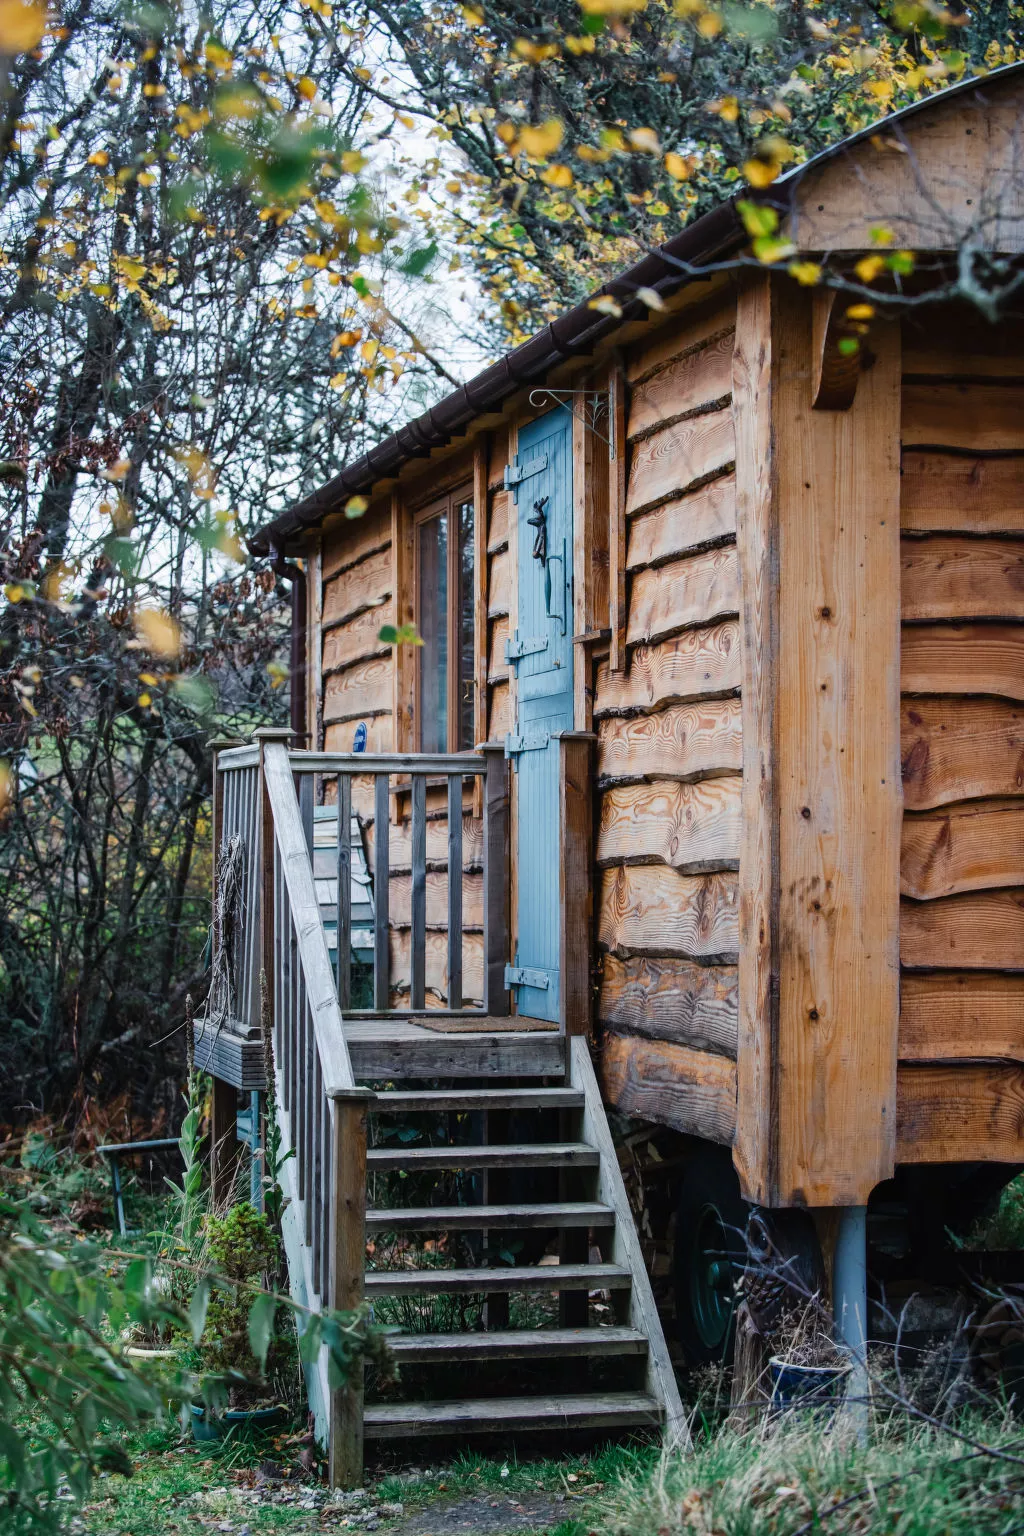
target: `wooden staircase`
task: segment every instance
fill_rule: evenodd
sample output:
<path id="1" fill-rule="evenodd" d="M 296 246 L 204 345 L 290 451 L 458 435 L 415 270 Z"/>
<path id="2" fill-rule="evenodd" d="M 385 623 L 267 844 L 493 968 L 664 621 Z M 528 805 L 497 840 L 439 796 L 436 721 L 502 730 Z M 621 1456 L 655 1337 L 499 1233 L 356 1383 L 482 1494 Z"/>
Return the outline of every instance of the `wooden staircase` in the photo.
<path id="1" fill-rule="evenodd" d="M 324 1359 L 307 1372 L 311 1408 L 329 1445 L 332 1482 L 352 1484 L 362 1476 L 363 1440 L 575 1429 L 611 1433 L 654 1427 L 676 1439 L 687 1437 L 683 1411 L 585 1037 L 565 1029 L 518 1030 L 497 987 L 508 943 L 502 915 L 507 870 L 495 867 L 507 844 L 507 787 L 496 756 L 467 754 L 454 759 L 357 759 L 288 751 L 273 733 L 260 733 L 259 746 L 220 755 L 215 806 L 217 847 L 240 835 L 250 839 L 237 994 L 250 1016 L 206 1026 L 196 1043 L 222 1063 L 239 1056 L 238 1082 L 254 1081 L 263 1045 L 253 1028 L 252 1005 L 264 970 L 272 1021 L 276 1114 L 285 1149 L 294 1151 L 279 1173 L 286 1198 L 284 1233 L 293 1290 L 303 1306 L 343 1309 L 368 1301 L 375 1321 L 390 1328 L 398 1380 L 331 1388 Z M 413 990 L 417 988 L 416 942 L 424 943 L 425 778 L 441 770 L 449 776 L 448 810 L 463 806 L 462 776 L 476 773 L 483 779 L 485 914 L 484 1005 L 465 1005 L 460 992 L 432 1014 L 379 1006 L 388 998 L 387 775 L 401 771 L 412 786 Z M 313 866 L 312 774 L 336 775 L 343 828 L 351 815 L 352 778 L 376 772 L 374 1009 L 341 1010 L 349 979 L 332 966 Z M 338 955 L 346 957 L 350 890 L 344 841 L 338 853 Z M 450 1034 L 427 1027 L 444 1015 L 457 1022 Z M 460 908 L 448 895 L 457 939 Z"/>

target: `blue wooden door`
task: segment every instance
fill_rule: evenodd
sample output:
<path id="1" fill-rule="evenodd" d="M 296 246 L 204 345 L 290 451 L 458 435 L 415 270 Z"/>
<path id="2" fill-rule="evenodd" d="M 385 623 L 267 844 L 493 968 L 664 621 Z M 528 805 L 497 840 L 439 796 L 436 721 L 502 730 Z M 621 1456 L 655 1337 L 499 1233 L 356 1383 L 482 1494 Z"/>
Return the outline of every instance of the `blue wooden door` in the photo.
<path id="1" fill-rule="evenodd" d="M 560 408 L 520 429 L 517 455 L 507 474 L 513 501 L 510 511 L 511 549 L 517 562 L 517 606 L 507 654 L 518 678 L 515 722 L 507 745 L 517 774 L 517 955 L 509 976 L 521 1015 L 558 1021 L 560 1005 L 559 944 L 559 732 L 573 729 L 572 460 L 571 414 Z"/>

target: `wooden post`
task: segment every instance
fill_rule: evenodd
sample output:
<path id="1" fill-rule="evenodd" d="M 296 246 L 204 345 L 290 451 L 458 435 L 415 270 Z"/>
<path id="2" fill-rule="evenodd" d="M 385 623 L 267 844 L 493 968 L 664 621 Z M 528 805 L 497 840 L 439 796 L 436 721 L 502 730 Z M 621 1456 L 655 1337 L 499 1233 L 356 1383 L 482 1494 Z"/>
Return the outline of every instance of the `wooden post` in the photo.
<path id="1" fill-rule="evenodd" d="M 258 889 L 260 936 L 260 967 L 267 977 L 271 1035 L 273 1039 L 275 1020 L 275 977 L 278 967 L 275 922 L 274 875 L 275 863 L 275 837 L 272 811 L 266 781 L 264 756 L 267 743 L 281 742 L 286 745 L 292 738 L 292 730 L 281 728 L 260 728 L 252 734 L 259 747 L 260 802 L 259 835 L 260 876 Z"/>
<path id="2" fill-rule="evenodd" d="M 900 770 L 900 341 L 898 325 L 879 325 L 872 339 L 873 361 L 845 412 L 813 409 L 812 299 L 787 277 L 759 275 L 740 296 L 734 362 L 738 547 L 744 621 L 742 711 L 743 751 L 737 1132 L 734 1153 L 746 1198 L 769 1205 L 864 1205 L 876 1184 L 892 1175 L 895 1155 L 896 1063 L 899 1016 Z"/>
<path id="3" fill-rule="evenodd" d="M 509 995 L 504 986 L 504 969 L 509 957 L 509 804 L 508 767 L 501 744 L 485 744 L 482 749 L 485 757 L 484 822 L 484 1012 L 495 1017 L 506 1017 L 509 1012 Z"/>
<path id="4" fill-rule="evenodd" d="M 214 1076 L 212 1082 L 210 1137 L 211 1141 L 210 1159 L 212 1204 L 215 1213 L 223 1210 L 230 1203 L 234 1188 L 242 1146 L 237 1139 L 237 1092 L 236 1087 Z"/>
<path id="5" fill-rule="evenodd" d="M 562 733 L 559 739 L 559 814 L 560 948 L 560 1028 L 565 1035 L 589 1035 L 591 1027 L 591 956 L 593 907 L 591 753 L 596 736 L 584 732 Z"/>
<path id="6" fill-rule="evenodd" d="M 405 510 L 400 492 L 396 488 L 391 495 L 391 546 L 393 607 L 395 627 L 412 624 L 415 616 L 414 591 L 415 540 L 413 519 Z M 392 748 L 396 753 L 416 751 L 418 730 L 415 718 L 417 703 L 415 693 L 416 658 L 414 646 L 399 645 L 392 648 Z"/>
<path id="7" fill-rule="evenodd" d="M 373 1095 L 369 1090 L 359 1088 L 331 1094 L 330 1236 L 328 1306 L 336 1312 L 357 1309 L 364 1299 L 367 1107 Z M 360 1362 L 347 1385 L 331 1390 L 329 1416 L 329 1480 L 332 1487 L 354 1488 L 361 1483 L 363 1468 L 363 1370 Z"/>
<path id="8" fill-rule="evenodd" d="M 623 673 L 626 666 L 626 503 L 628 460 L 626 421 L 627 406 L 625 370 L 621 360 L 613 364 L 609 372 L 610 477 L 609 496 L 609 621 L 611 630 L 609 666 L 611 673 Z"/>

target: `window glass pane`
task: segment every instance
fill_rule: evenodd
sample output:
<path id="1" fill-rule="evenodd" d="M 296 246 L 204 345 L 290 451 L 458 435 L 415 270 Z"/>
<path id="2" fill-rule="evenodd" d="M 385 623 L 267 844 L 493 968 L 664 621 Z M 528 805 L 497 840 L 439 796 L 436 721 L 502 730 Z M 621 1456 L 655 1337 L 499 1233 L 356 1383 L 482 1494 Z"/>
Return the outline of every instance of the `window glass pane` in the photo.
<path id="1" fill-rule="evenodd" d="M 459 536 L 459 581 L 460 585 L 458 615 L 459 697 L 459 729 L 457 746 L 460 751 L 474 748 L 474 512 L 472 501 L 465 501 L 458 508 Z"/>
<path id="2" fill-rule="evenodd" d="M 424 752 L 447 752 L 448 578 L 448 532 L 447 515 L 443 513 L 418 526 L 417 556 L 418 628 L 423 643 L 419 650 L 419 690 L 418 707 L 420 750 Z"/>

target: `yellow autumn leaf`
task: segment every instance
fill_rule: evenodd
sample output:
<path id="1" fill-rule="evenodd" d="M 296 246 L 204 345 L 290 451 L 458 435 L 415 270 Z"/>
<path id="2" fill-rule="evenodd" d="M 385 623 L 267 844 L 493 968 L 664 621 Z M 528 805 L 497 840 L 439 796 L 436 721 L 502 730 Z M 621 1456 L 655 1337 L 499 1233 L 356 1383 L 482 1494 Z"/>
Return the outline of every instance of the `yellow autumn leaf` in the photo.
<path id="1" fill-rule="evenodd" d="M 355 174 L 364 168 L 366 161 L 364 156 L 358 151 L 350 150 L 343 153 L 341 157 L 342 168 L 345 172 Z"/>
<path id="2" fill-rule="evenodd" d="M 818 284 L 822 275 L 822 269 L 819 264 L 808 261 L 802 262 L 791 262 L 787 269 L 790 275 L 800 284 L 804 286 L 814 286 Z"/>
<path id="3" fill-rule="evenodd" d="M 289 668 L 281 662 L 276 660 L 268 663 L 266 669 L 271 681 L 272 687 L 276 690 L 289 678 Z"/>
<path id="4" fill-rule="evenodd" d="M 345 518 L 352 520 L 357 519 L 364 515 L 370 503 L 366 497 L 357 495 L 349 498 L 344 508 Z"/>
<path id="5" fill-rule="evenodd" d="M 301 98 L 307 101 L 313 101 L 317 93 L 317 88 L 315 82 L 308 76 L 302 76 L 296 84 L 296 88 L 297 92 Z"/>
<path id="6" fill-rule="evenodd" d="M 854 271 L 859 280 L 864 283 L 871 283 L 885 268 L 885 259 L 878 255 L 874 254 L 863 257 L 855 264 Z"/>
<path id="7" fill-rule="evenodd" d="M 694 168 L 694 160 L 690 157 L 685 157 L 676 152 L 669 152 L 665 157 L 664 162 L 666 170 L 673 179 L 679 181 L 685 181 L 689 179 Z"/>
<path id="8" fill-rule="evenodd" d="M 21 0 L 0 0 L 0 55 L 16 55 L 36 47 L 42 39 L 46 22 L 46 6 L 38 3 L 25 3 Z"/>
<path id="9" fill-rule="evenodd" d="M 518 146 L 531 158 L 544 158 L 555 152 L 561 144 L 564 136 L 564 126 L 560 119 L 552 118 L 537 126 L 523 125 L 518 132 Z"/>
<path id="10" fill-rule="evenodd" d="M 596 48 L 596 41 L 595 36 L 588 34 L 577 36 L 567 36 L 564 40 L 564 46 L 573 55 L 580 55 L 594 52 Z"/>
<path id="11" fill-rule="evenodd" d="M 845 312 L 847 319 L 853 321 L 867 321 L 872 319 L 876 313 L 873 305 L 866 303 L 858 303 L 848 307 Z"/>
<path id="12" fill-rule="evenodd" d="M 106 151 L 96 150 L 91 153 L 87 158 L 87 164 L 99 167 L 106 167 L 109 163 L 109 156 Z M 4 0 L 0 0 L 1 5 Z"/>
<path id="13" fill-rule="evenodd" d="M 101 473 L 103 478 L 109 482 L 116 483 L 123 481 L 131 470 L 132 464 L 130 458 L 122 458 L 109 465 Z"/>
<path id="14" fill-rule="evenodd" d="M 547 184 L 554 187 L 567 188 L 573 186 L 573 176 L 570 168 L 563 164 L 551 164 L 542 172 L 541 179 Z"/>
<path id="15" fill-rule="evenodd" d="M 707 39 L 715 38 L 723 30 L 723 22 L 721 16 L 713 11 L 706 11 L 700 17 L 697 23 L 697 29 L 701 36 Z"/>
<path id="16" fill-rule="evenodd" d="M 600 295 L 588 301 L 588 308 L 610 315 L 616 318 L 621 317 L 622 311 L 621 306 L 609 295 Z"/>
<path id="17" fill-rule="evenodd" d="M 750 186 L 757 188 L 763 188 L 769 186 L 777 177 L 779 173 L 779 167 L 772 162 L 752 158 L 743 163 L 742 169 L 743 175 Z"/>
<path id="18" fill-rule="evenodd" d="M 646 287 L 640 287 L 637 291 L 636 297 L 649 309 L 658 312 L 663 312 L 666 307 L 661 297 L 654 288 Z"/>
<path id="19" fill-rule="evenodd" d="M 157 687 L 159 679 L 153 673 L 147 672 L 142 672 L 139 676 L 140 683 L 148 687 Z"/>
<path id="20" fill-rule="evenodd" d="M 143 692 L 138 697 L 137 703 L 142 707 L 147 709 L 152 703 L 152 696 L 147 692 Z"/>
<path id="21" fill-rule="evenodd" d="M 138 184 L 144 187 L 152 186 L 156 183 L 157 177 L 152 172 L 146 171 L 140 171 L 137 177 Z"/>
<path id="22" fill-rule="evenodd" d="M 181 639 L 180 628 L 173 618 L 163 610 L 145 608 L 137 610 L 135 617 L 135 627 L 137 636 L 142 645 L 152 653 L 166 657 L 177 657 L 181 648 Z"/>

